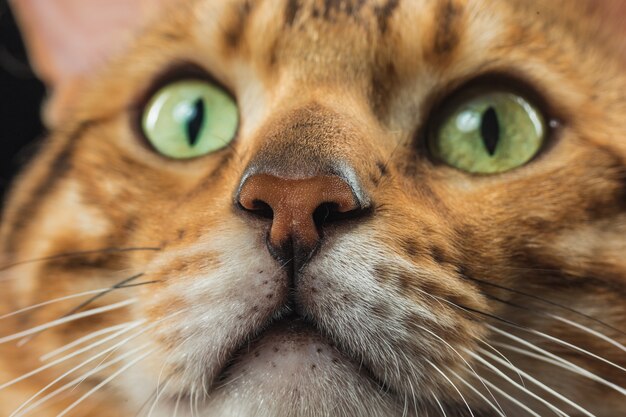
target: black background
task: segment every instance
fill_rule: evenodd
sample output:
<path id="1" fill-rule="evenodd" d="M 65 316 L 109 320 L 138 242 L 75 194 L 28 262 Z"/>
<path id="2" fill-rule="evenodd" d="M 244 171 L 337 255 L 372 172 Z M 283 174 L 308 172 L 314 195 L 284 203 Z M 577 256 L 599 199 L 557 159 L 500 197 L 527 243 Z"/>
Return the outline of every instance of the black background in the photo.
<path id="1" fill-rule="evenodd" d="M 9 8 L 4 0 L 0 0 L 0 209 L 7 188 L 14 177 L 19 167 L 23 165 L 33 153 L 37 144 L 43 136 L 44 130 L 40 121 L 40 109 L 45 87 L 36 79 L 29 67 L 19 32 Z"/>

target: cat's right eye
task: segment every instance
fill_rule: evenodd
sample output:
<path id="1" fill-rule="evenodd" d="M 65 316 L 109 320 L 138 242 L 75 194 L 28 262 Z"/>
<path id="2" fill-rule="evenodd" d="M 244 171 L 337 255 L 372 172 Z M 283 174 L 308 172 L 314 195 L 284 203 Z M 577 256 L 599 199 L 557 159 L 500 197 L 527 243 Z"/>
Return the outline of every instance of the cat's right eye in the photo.
<path id="1" fill-rule="evenodd" d="M 198 80 L 184 80 L 169 84 L 157 91 L 148 102 L 143 111 L 141 125 L 144 134 L 150 143 L 159 153 L 170 158 L 179 159 L 186 159 L 205 155 L 225 147 L 234 139 L 238 128 L 239 118 L 237 104 L 227 92 L 210 82 Z"/>

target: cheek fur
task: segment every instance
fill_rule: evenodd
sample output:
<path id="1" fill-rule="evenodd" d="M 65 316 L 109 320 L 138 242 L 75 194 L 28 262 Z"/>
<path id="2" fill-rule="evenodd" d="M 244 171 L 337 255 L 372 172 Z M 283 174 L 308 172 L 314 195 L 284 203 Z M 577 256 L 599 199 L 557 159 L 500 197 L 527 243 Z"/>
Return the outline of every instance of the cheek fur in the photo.
<path id="1" fill-rule="evenodd" d="M 543 2 L 365 0 L 254 2 L 252 0 L 178 2 L 147 26 L 131 50 L 83 82 L 64 119 L 15 186 L 3 211 L 0 235 L 0 415 L 176 416 L 483 416 L 570 415 L 613 417 L 626 408 L 626 263 L 626 178 L 624 132 L 626 84 L 621 40 L 612 33 L 599 1 L 591 7 L 586 0 Z M 519 169 L 493 176 L 468 175 L 431 159 L 422 143 L 434 106 L 464 80 L 494 73 L 522 81 L 542 96 L 546 111 L 561 123 L 539 157 Z M 196 75 L 201 67 L 233 95 L 240 109 L 240 126 L 234 142 L 217 153 L 185 161 L 171 161 L 144 145 L 133 121 L 142 97 L 163 77 Z M 250 204 L 240 204 L 245 179 L 263 173 L 273 185 L 254 190 Z M 283 240 L 271 243 L 272 227 L 280 222 Z"/>

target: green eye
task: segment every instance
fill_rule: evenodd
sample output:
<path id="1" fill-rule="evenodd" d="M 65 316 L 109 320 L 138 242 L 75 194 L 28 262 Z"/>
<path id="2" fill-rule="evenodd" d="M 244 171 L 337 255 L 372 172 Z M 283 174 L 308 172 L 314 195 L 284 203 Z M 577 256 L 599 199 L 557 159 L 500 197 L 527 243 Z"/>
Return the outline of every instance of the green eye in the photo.
<path id="1" fill-rule="evenodd" d="M 504 172 L 523 165 L 533 158 L 542 147 L 546 132 L 544 119 L 539 110 L 523 98 L 515 94 L 507 92 L 490 92 L 459 102 L 447 112 L 445 117 L 430 139 L 430 150 L 437 158 L 454 167 L 472 173 L 488 174 Z"/>
<path id="2" fill-rule="evenodd" d="M 144 110 L 142 117 L 142 127 L 145 135 L 157 151 L 170 158 L 183 159 L 201 156 L 220 149 L 228 145 L 234 138 L 238 125 L 239 118 L 237 106 L 233 99 L 226 92 L 212 84 L 197 80 L 188 80 L 172 83 L 162 88 L 151 98 Z"/>

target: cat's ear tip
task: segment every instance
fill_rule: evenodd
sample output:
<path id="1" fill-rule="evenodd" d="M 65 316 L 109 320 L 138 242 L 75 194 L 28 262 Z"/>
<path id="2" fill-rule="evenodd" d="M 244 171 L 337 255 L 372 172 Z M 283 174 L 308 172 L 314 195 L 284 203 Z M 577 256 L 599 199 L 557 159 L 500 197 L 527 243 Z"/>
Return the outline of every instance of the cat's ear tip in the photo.
<path id="1" fill-rule="evenodd" d="M 146 11 L 144 1 L 111 0 L 8 0 L 18 23 L 29 54 L 29 59 L 33 68 L 40 78 L 49 86 L 56 86 L 77 76 L 92 72 L 114 55 L 121 51 L 133 33 L 145 23 Z M 157 4 L 156 0 L 150 2 Z"/>
<path id="2" fill-rule="evenodd" d="M 43 113 L 44 122 L 49 127 L 53 127 L 70 111 L 79 86 L 84 78 L 97 72 L 100 67 L 116 55 L 123 52 L 135 32 L 160 9 L 161 5 L 171 0 L 9 0 L 9 4 L 19 25 L 33 70 L 49 89 L 49 96 L 44 104 Z"/>

